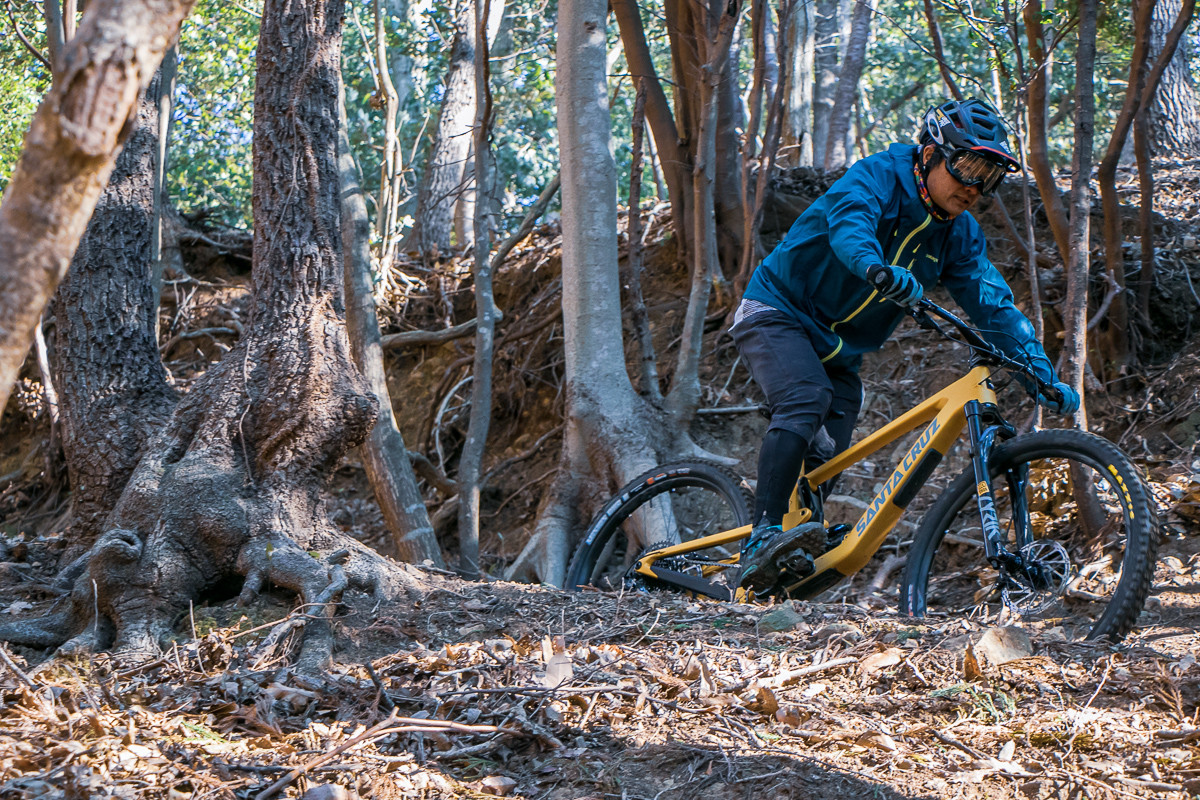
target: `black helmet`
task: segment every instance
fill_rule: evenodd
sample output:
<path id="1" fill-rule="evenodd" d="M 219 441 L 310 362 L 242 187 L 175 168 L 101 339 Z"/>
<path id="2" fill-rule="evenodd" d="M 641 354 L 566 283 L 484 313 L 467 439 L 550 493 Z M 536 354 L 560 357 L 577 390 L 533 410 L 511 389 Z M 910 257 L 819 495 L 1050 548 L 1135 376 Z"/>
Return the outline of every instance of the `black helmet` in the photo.
<path id="1" fill-rule="evenodd" d="M 965 101 L 950 101 L 930 109 L 925 114 L 919 140 L 922 147 L 933 143 L 942 153 L 953 176 L 969 185 L 979 185 L 986 195 L 997 187 L 1006 172 L 1017 172 L 1021 167 L 1009 148 L 1007 132 L 1001 119 L 993 107 L 984 101 L 972 98 Z M 958 165 L 967 166 L 964 162 L 974 161 L 979 157 L 999 167 L 992 176 L 984 177 L 986 171 L 980 163 L 976 169 L 954 169 Z"/>

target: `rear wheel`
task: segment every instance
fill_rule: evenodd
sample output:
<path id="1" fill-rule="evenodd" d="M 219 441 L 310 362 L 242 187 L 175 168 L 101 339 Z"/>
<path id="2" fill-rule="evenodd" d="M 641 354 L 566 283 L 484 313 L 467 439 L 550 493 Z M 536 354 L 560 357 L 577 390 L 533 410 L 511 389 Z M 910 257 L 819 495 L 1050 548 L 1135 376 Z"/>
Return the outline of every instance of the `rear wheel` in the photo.
<path id="1" fill-rule="evenodd" d="M 752 496 L 748 487 L 730 471 L 714 463 L 702 461 L 684 461 L 665 465 L 646 472 L 628 484 L 602 508 L 588 528 L 568 567 L 567 588 L 573 590 L 588 586 L 612 590 L 620 588 L 639 554 L 649 547 L 656 547 L 688 541 L 749 524 L 752 512 Z M 736 543 L 720 548 L 711 548 L 681 561 L 708 576 L 738 552 Z"/>
<path id="2" fill-rule="evenodd" d="M 1004 605 L 1026 621 L 1061 627 L 1069 639 L 1121 638 L 1133 627 L 1150 590 L 1159 537 L 1154 505 L 1138 470 L 1118 448 L 1097 436 L 1074 430 L 1050 430 L 1018 436 L 996 447 L 990 458 L 997 519 L 1008 550 L 1020 553 L 1037 565 L 1034 575 L 1003 576 L 986 561 L 974 473 L 970 470 L 959 476 L 926 513 L 910 551 L 901 589 L 901 611 L 920 617 L 931 611 L 975 615 L 995 615 Z"/>

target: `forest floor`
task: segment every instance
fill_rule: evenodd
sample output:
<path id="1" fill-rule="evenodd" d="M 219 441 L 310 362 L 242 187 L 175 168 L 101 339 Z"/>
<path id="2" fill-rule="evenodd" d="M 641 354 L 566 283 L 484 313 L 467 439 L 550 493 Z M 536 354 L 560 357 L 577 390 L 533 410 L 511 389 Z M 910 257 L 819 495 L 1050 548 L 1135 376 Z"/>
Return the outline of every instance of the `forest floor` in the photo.
<path id="1" fill-rule="evenodd" d="M 1159 175 L 1164 218 L 1160 253 L 1164 299 L 1173 298 L 1170 355 L 1143 369 L 1125 393 L 1094 394 L 1092 425 L 1131 453 L 1150 477 L 1165 526 L 1153 593 L 1135 631 L 1122 644 L 1068 642 L 1053 625 L 1015 630 L 1004 619 L 899 618 L 885 557 L 816 602 L 722 603 L 657 592 L 571 593 L 493 578 L 476 584 L 432 572 L 420 603 L 375 608 L 365 596 L 347 596 L 339 611 L 334 668 L 321 680 L 288 671 L 289 639 L 276 647 L 268 635 L 294 611 L 294 597 L 269 592 L 246 609 L 214 596 L 177 622 L 178 639 L 157 660 L 138 664 L 108 656 L 57 658 L 17 647 L 0 653 L 0 798 L 474 798 L 494 796 L 548 800 L 761 800 L 765 798 L 1182 798 L 1200 795 L 1200 504 L 1200 341 L 1190 331 L 1200 300 L 1187 288 L 1200 274 L 1200 254 L 1190 220 L 1200 188 L 1200 165 Z M 499 339 L 500 387 L 496 484 L 485 494 L 493 574 L 514 556 L 557 451 L 553 312 L 547 325 L 533 314 Z M 56 599 L 52 585 L 66 509 L 61 484 L 30 477 L 49 449 L 36 417 L 37 381 L 28 377 L 12 406 L 0 451 L 0 615 L 34 614 Z M 237 321 L 238 280 L 207 271 L 205 282 L 175 284 L 164 306 L 164 356 L 182 388 L 226 346 Z M 455 438 L 452 400 L 469 346 L 400 353 L 393 380 L 406 382 L 405 438 L 437 464 L 448 458 Z M 864 371 L 867 396 L 862 425 L 874 426 L 958 369 L 952 352 L 904 330 Z M 545 231 L 518 259 L 502 308 L 552 309 L 555 289 L 553 232 Z M 330 508 L 338 524 L 386 550 L 386 537 L 359 466 L 351 460 L 336 475 Z M 706 398 L 713 406 L 753 404 L 753 387 L 715 330 L 705 373 Z M 751 463 L 762 421 L 747 414 L 700 417 L 693 434 L 700 442 Z M 462 292 L 447 291 L 433 303 L 393 313 L 393 331 L 433 318 L 462 322 Z M 652 315 L 673 320 L 686 289 L 678 279 L 648 299 Z M 838 491 L 867 494 L 887 469 L 885 452 L 877 471 L 857 475 Z M 430 494 L 441 533 L 447 535 L 445 501 Z M 662 323 L 655 335 L 669 342 L 672 326 Z"/>

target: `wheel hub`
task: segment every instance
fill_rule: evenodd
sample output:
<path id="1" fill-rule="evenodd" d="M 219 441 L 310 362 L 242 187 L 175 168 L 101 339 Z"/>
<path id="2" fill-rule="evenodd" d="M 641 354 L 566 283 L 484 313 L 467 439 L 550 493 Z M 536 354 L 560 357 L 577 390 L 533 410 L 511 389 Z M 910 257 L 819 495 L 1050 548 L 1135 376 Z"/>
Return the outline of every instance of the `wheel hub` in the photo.
<path id="1" fill-rule="evenodd" d="M 1034 540 L 1020 549 L 1019 555 L 1024 565 L 1023 569 L 1002 575 L 1001 599 L 1009 609 L 1022 616 L 1031 616 L 1044 611 L 1064 593 L 1072 575 L 1072 564 L 1067 550 L 1057 541 L 1046 539 Z"/>

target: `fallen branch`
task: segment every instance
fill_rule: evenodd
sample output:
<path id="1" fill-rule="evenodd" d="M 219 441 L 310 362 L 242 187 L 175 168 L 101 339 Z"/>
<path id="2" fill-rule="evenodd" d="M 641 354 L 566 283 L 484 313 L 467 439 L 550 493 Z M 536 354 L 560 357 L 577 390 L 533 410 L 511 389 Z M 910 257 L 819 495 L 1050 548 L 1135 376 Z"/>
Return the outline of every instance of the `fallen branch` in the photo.
<path id="1" fill-rule="evenodd" d="M 785 671 L 759 682 L 760 686 L 767 688 L 778 688 L 793 682 L 802 677 L 836 668 L 858 663 L 859 659 L 855 657 L 842 657 L 796 669 Z"/>
<path id="2" fill-rule="evenodd" d="M 317 769 L 326 764 L 345 751 L 357 745 L 396 733 L 416 732 L 427 733 L 441 732 L 480 733 L 496 733 L 506 730 L 494 725 L 470 725 L 443 720 L 400 717 L 393 712 L 389 717 L 362 733 L 346 741 L 303 765 L 293 769 L 255 797 L 255 800 L 267 800 L 277 794 L 307 772 Z"/>
<path id="3" fill-rule="evenodd" d="M 426 345 L 440 344 L 474 334 L 476 319 L 471 319 L 466 322 L 447 328 L 435 331 L 417 330 L 389 334 L 382 337 L 381 343 L 384 350 L 397 349 Z"/>

